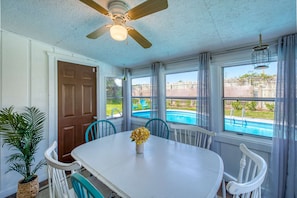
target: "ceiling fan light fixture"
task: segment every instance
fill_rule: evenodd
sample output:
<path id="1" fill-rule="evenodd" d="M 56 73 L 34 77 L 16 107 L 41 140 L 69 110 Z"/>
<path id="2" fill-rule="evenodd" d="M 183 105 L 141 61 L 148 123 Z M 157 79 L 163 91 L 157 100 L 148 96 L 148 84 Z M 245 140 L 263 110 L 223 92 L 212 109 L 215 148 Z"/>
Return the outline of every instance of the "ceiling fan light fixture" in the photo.
<path id="1" fill-rule="evenodd" d="M 126 28 L 124 26 L 120 25 L 113 25 L 110 29 L 110 34 L 113 39 L 119 41 L 123 41 L 127 39 L 128 32 Z"/>

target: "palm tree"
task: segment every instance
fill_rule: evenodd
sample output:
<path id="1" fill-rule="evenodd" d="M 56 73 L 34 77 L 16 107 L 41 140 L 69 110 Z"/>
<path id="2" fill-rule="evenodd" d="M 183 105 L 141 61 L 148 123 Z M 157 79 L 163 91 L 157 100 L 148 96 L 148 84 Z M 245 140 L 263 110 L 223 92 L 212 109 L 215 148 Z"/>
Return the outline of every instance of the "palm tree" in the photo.
<path id="1" fill-rule="evenodd" d="M 26 183 L 32 181 L 35 177 L 37 170 L 41 168 L 46 162 L 42 160 L 33 167 L 35 160 L 34 156 L 38 150 L 38 146 L 39 142 L 43 139 L 43 124 L 45 120 L 45 113 L 41 112 L 38 108 L 34 107 L 26 107 L 25 112 L 21 113 L 14 112 L 14 108 L 13 106 L 0 110 L 0 134 L 3 138 L 3 145 L 7 144 L 10 150 L 12 148 L 17 152 L 9 156 L 7 163 L 9 164 L 9 168 L 7 172 L 16 171 L 24 177 L 21 183 Z"/>

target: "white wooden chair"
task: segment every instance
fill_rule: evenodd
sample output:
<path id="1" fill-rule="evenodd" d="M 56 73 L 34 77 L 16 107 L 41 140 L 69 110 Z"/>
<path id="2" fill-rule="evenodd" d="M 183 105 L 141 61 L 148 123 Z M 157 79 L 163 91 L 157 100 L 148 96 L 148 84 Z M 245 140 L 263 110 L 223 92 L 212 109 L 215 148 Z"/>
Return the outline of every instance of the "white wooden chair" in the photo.
<path id="1" fill-rule="evenodd" d="M 55 197 L 59 198 L 61 197 L 66 198 L 70 198 L 75 197 L 75 194 L 72 188 L 70 189 L 68 185 L 66 174 L 65 172 L 70 170 L 72 174 L 73 173 L 81 169 L 81 164 L 79 161 L 75 161 L 71 163 L 65 163 L 58 161 L 57 153 L 56 152 L 57 143 L 55 140 L 52 145 L 45 151 L 44 155 L 47 163 L 48 171 L 48 181 L 50 198 L 55 198 Z"/>
<path id="2" fill-rule="evenodd" d="M 49 192 L 50 198 L 61 198 L 59 197 L 68 198 L 76 198 L 75 193 L 73 188 L 69 188 L 69 186 L 67 180 L 66 171 L 72 172 L 70 173 L 72 174 L 77 172 L 81 172 L 82 167 L 80 162 L 79 161 L 75 161 L 71 163 L 65 163 L 58 161 L 57 153 L 56 152 L 57 143 L 55 140 L 52 145 L 45 151 L 44 155 L 47 163 L 48 171 L 48 180 Z M 104 185 L 97 179 L 93 176 L 86 177 L 95 187 L 101 191 L 103 191 L 107 194 L 106 197 L 116 197 L 117 195 Z"/>
<path id="3" fill-rule="evenodd" d="M 222 192 L 223 198 L 227 197 L 226 196 L 226 188 L 229 193 L 233 195 L 233 198 L 261 198 L 261 186 L 265 178 L 267 170 L 267 164 L 263 158 L 248 149 L 245 144 L 241 143 L 239 147 L 242 153 L 242 157 L 240 161 L 240 167 L 238 177 L 237 179 L 233 177 L 227 173 L 224 173 L 222 185 Z M 225 187 L 225 181 L 228 181 L 227 185 Z"/>
<path id="4" fill-rule="evenodd" d="M 200 127 L 194 125 L 174 124 L 170 124 L 170 128 L 174 131 L 174 139 L 175 141 L 183 143 L 197 146 L 203 148 L 210 149 L 210 146 L 212 142 L 212 138 L 216 135 L 215 132 L 210 131 Z"/>

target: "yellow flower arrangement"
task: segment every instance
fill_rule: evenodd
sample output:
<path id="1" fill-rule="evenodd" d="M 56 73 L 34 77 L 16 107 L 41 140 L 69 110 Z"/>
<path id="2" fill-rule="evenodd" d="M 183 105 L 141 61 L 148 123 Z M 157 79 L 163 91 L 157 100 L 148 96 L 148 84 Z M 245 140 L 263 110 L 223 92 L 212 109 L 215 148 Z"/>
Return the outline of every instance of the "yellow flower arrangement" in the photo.
<path id="1" fill-rule="evenodd" d="M 149 137 L 150 136 L 150 132 L 147 128 L 143 127 L 140 127 L 132 131 L 130 138 L 133 140 L 131 141 L 135 141 L 137 145 L 144 143 Z"/>

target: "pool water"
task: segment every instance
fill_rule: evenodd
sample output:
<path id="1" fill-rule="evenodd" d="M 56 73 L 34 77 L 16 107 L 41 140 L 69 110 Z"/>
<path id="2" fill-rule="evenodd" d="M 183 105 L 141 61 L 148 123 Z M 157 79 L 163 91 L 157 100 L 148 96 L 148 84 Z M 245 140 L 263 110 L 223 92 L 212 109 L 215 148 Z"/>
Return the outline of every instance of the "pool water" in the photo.
<path id="1" fill-rule="evenodd" d="M 259 122 L 245 120 L 241 121 L 243 120 L 227 119 L 226 117 L 225 122 L 225 130 L 228 131 L 233 131 L 247 134 L 260 135 L 258 136 L 272 137 L 273 131 L 273 125 L 269 123 Z"/>
<path id="2" fill-rule="evenodd" d="M 225 130 L 227 131 L 231 131 L 238 132 L 244 134 L 249 134 L 268 137 L 272 137 L 273 132 L 273 128 L 272 124 L 268 123 L 252 121 L 248 120 L 241 120 L 235 119 L 225 118 Z M 169 122 L 173 122 L 185 124 L 190 124 L 195 125 L 196 123 L 196 114 L 195 112 L 174 110 L 175 111 L 167 111 L 166 114 L 166 120 Z M 150 118 L 150 111 L 138 111 L 132 113 L 132 116 L 144 118 Z"/>

